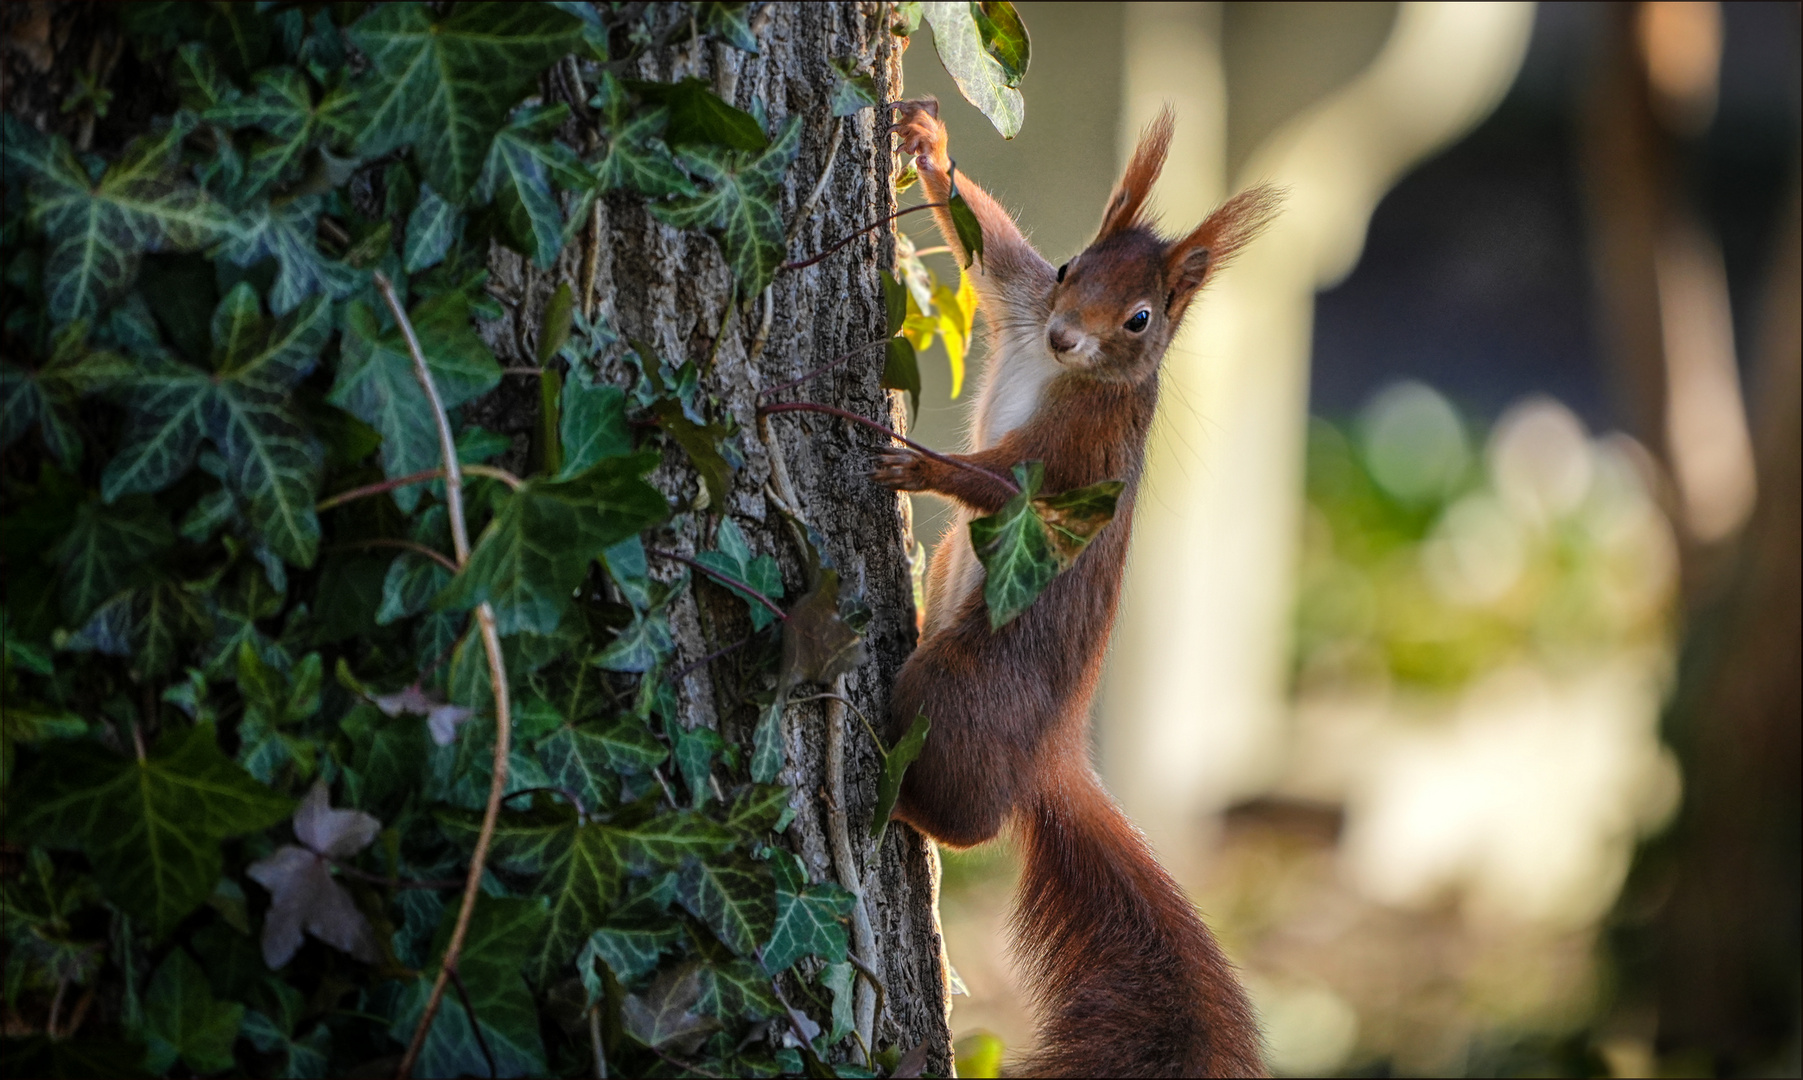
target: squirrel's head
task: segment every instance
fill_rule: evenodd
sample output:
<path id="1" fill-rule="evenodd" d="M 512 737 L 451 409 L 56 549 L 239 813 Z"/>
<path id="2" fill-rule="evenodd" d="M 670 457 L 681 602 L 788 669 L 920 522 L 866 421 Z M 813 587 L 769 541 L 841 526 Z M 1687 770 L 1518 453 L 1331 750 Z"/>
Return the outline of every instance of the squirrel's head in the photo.
<path id="1" fill-rule="evenodd" d="M 1062 364 L 1113 381 L 1141 382 L 1154 372 L 1192 299 L 1226 261 L 1258 234 L 1275 216 L 1282 194 L 1265 184 L 1245 190 L 1223 204 L 1189 234 L 1174 239 L 1161 236 L 1144 214 L 1147 197 L 1162 168 L 1172 135 L 1173 119 L 1168 108 L 1147 129 L 1107 205 L 1097 238 L 1080 254 L 1058 269 L 1045 331 L 1048 351 Z"/>

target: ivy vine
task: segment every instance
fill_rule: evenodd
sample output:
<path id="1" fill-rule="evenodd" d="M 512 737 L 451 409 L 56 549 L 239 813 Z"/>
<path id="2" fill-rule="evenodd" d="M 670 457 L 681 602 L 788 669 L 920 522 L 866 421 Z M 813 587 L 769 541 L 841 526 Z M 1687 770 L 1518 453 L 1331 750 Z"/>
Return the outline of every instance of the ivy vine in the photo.
<path id="1" fill-rule="evenodd" d="M 458 4 L 302 5 L 146 3 L 101 10 L 120 41 L 169 84 L 142 90 L 166 107 L 116 156 L 88 152 L 88 136 L 111 102 L 104 71 L 83 72 L 78 140 L 0 117 L 5 357 L 0 363 L 0 554 L 5 566 L 0 784 L 5 786 L 4 990 L 9 1068 L 23 1075 L 332 1075 L 373 1067 L 405 1075 L 876 1075 L 906 1048 L 868 1046 L 853 1014 L 860 969 L 847 934 L 858 898 L 837 883 L 815 881 L 777 839 L 790 820 L 779 716 L 797 686 L 832 682 L 861 658 L 862 606 L 811 542 L 807 587 L 789 602 L 779 567 L 723 518 L 708 550 L 687 558 L 650 542 L 675 513 L 726 502 L 741 434 L 700 388 L 700 363 L 621 340 L 564 286 L 544 313 L 533 369 L 504 371 L 478 329 L 503 313 L 484 289 L 492 242 L 549 268 L 605 195 L 643 198 L 659 221 L 716 237 L 740 299 L 757 297 L 786 265 L 779 197 L 801 130 L 731 106 L 698 79 L 659 84 L 622 77 L 637 56 L 685 33 L 756 51 L 747 5 Z M 739 691 L 762 717 L 745 748 L 679 722 L 669 605 L 699 577 L 743 601 L 750 635 L 703 660 L 745 649 Z M 918 390 L 914 353 L 939 333 L 960 372 L 975 299 L 932 280 L 910 248 L 892 288 L 886 385 Z M 1005 623 L 1081 545 L 1046 546 L 1057 517 L 1026 470 L 983 555 L 997 581 L 1024 583 L 993 609 Z M 894 30 L 968 23 L 999 86 L 1025 72 L 1026 38 L 1010 5 L 899 5 Z M 516 372 L 538 379 L 543 407 L 525 476 L 500 467 L 513 441 L 470 420 L 468 407 Z M 700 502 L 677 506 L 650 481 L 660 438 L 680 448 L 703 481 Z M 548 70 L 565 64 L 600 138 L 574 150 L 569 106 L 538 96 Z M 885 757 L 874 836 L 929 728 L 924 717 Z M 831 100 L 838 116 L 877 105 L 872 78 L 843 62 Z M 674 583 L 651 574 L 655 561 L 682 565 Z M 1088 504 L 1059 511 L 1101 527 Z"/>

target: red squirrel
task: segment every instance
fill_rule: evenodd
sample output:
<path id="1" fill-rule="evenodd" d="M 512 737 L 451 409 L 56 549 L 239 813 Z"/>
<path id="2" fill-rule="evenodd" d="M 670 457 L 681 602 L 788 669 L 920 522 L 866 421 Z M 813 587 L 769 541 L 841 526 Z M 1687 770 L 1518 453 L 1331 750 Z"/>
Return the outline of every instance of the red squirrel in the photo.
<path id="1" fill-rule="evenodd" d="M 1095 242 L 1068 263 L 1054 268 L 1030 245 L 1008 213 L 962 172 L 955 185 L 983 229 L 983 253 L 970 269 L 986 324 L 989 360 L 976 404 L 969 452 L 955 457 L 985 472 L 949 465 L 900 447 L 880 451 L 873 478 L 894 490 L 938 493 L 955 500 L 959 509 L 931 564 L 923 638 L 898 675 L 891 707 L 892 737 L 923 713 L 933 724 L 922 754 L 905 776 L 895 815 L 944 845 L 961 848 L 989 840 L 1011 822 L 1025 860 L 1014 930 L 1040 1015 L 1040 1047 L 1019 1069 L 1026 1076 L 1264 1076 L 1260 1036 L 1245 994 L 1211 933 L 1090 768 L 1088 715 L 1114 618 L 1163 355 L 1193 299 L 1214 273 L 1273 218 L 1279 194 L 1259 186 L 1231 198 L 1190 233 L 1171 240 L 1155 231 L 1145 215 L 1146 198 L 1164 163 L 1173 127 L 1168 110 L 1147 129 L 1110 200 Z M 1044 462 L 1044 494 L 1114 479 L 1126 481 L 1114 519 L 1030 607 L 1000 630 L 991 630 L 967 523 L 999 510 L 1014 493 L 996 479 L 1028 459 Z M 897 103 L 899 151 L 913 158 L 927 198 L 946 204 L 955 179 L 935 101 Z M 965 256 L 948 208 L 933 211 L 947 245 Z"/>

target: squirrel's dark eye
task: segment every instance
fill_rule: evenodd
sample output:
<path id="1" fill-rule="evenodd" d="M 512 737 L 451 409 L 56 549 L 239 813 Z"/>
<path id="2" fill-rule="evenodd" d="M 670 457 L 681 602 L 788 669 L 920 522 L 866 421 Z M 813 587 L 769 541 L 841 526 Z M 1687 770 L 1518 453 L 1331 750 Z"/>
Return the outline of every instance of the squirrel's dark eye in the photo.
<path id="1" fill-rule="evenodd" d="M 1141 309 L 1126 321 L 1123 328 L 1133 333 L 1139 333 L 1145 329 L 1149 321 L 1149 312 Z"/>
<path id="2" fill-rule="evenodd" d="M 1065 280 L 1066 275 L 1069 265 L 1068 263 L 1060 266 L 1057 271 L 1056 280 L 1061 283 Z"/>

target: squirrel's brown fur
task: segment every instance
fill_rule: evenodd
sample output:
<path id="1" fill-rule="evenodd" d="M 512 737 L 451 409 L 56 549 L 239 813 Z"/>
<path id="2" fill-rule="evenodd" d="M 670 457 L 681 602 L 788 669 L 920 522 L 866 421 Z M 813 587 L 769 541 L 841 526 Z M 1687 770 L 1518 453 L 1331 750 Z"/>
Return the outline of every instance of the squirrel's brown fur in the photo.
<path id="1" fill-rule="evenodd" d="M 1020 461 L 1043 461 L 1046 495 L 1115 478 L 1126 482 L 1114 519 L 1032 605 L 1000 630 L 992 630 L 964 524 L 999 509 L 1014 493 L 989 476 L 902 450 L 883 451 L 875 476 L 895 490 L 938 492 L 962 505 L 932 566 L 926 633 L 897 679 L 890 714 L 895 734 L 923 713 L 933 722 L 923 753 L 905 779 L 896 815 L 942 843 L 962 847 L 986 841 L 1012 822 L 1025 858 L 1015 933 L 1040 1012 L 1040 1047 L 1018 1070 L 1029 1076 L 1216 1076 L 1264 1074 L 1256 1023 L 1230 966 L 1189 902 L 1100 784 L 1089 764 L 1088 714 L 1117 605 L 1146 442 L 1156 403 L 1158 366 L 1188 304 L 1217 268 L 1257 233 L 1275 212 L 1277 195 L 1261 186 L 1233 198 L 1187 236 L 1165 240 L 1145 222 L 1145 200 L 1161 169 L 1172 130 L 1168 113 L 1151 126 L 1109 202 L 1098 238 L 1062 271 L 1047 264 L 996 202 L 961 172 L 956 187 L 983 227 L 984 255 L 971 269 L 991 349 L 970 452 L 959 458 L 1001 477 Z M 935 102 L 898 104 L 900 150 L 914 157 L 927 197 L 943 204 L 951 194 L 951 167 Z M 948 245 L 961 250 L 948 210 L 935 210 Z"/>

